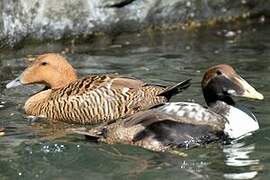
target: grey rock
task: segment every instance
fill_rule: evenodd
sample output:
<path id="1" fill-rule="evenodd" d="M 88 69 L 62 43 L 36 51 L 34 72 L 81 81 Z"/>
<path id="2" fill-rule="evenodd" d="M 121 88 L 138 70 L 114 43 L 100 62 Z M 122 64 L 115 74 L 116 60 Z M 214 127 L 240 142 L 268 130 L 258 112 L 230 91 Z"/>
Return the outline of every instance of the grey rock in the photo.
<path id="1" fill-rule="evenodd" d="M 56 0 L 2 0 L 0 3 L 1 14 L 0 15 L 0 48 L 7 47 L 11 47 L 21 42 L 30 40 L 41 41 L 49 39 L 56 40 L 64 38 L 70 38 L 78 36 L 82 38 L 91 36 L 96 33 L 104 33 L 113 36 L 125 32 L 137 32 L 152 26 L 159 26 L 161 27 L 184 23 L 187 21 L 195 21 L 199 22 L 214 18 L 220 19 L 233 16 L 239 17 L 263 14 L 264 17 L 269 16 L 270 5 L 269 0 L 244 0 L 240 1 L 228 0 Z"/>

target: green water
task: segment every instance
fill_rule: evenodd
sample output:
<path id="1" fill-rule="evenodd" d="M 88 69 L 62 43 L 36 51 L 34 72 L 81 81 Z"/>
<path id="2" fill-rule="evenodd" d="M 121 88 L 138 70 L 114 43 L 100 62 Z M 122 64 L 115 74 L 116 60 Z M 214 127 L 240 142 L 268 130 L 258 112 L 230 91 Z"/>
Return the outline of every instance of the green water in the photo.
<path id="1" fill-rule="evenodd" d="M 114 40 L 111 44 L 106 42 L 106 46 L 98 46 L 89 48 L 84 45 L 80 46 L 78 41 L 74 48 L 74 52 L 65 54 L 81 76 L 92 73 L 110 73 L 114 72 L 139 78 L 149 82 L 163 84 L 172 84 L 191 77 L 194 84 L 186 91 L 173 98 L 172 101 L 193 101 L 204 104 L 199 83 L 203 73 L 209 66 L 221 63 L 231 64 L 237 71 L 244 78 L 266 97 L 263 101 L 257 101 L 242 99 L 237 99 L 237 101 L 252 111 L 260 122 L 260 130 L 250 136 L 239 141 L 232 145 L 213 144 L 206 146 L 182 151 L 189 156 L 183 157 L 166 153 L 158 153 L 131 146 L 98 144 L 88 142 L 82 137 L 74 135 L 61 136 L 60 129 L 68 125 L 60 124 L 51 124 L 42 119 L 33 121 L 26 118 L 22 108 L 25 101 L 29 96 L 41 88 L 36 86 L 22 87 L 6 90 L 5 84 L 19 75 L 26 66 L 24 58 L 27 54 L 42 53 L 53 49 L 60 53 L 62 45 L 55 46 L 49 42 L 34 48 L 30 46 L 12 51 L 2 51 L 0 62 L 0 127 L 6 127 L 6 134 L 0 137 L 0 179 L 55 179 L 59 180 L 66 179 L 197 179 L 270 179 L 270 157 L 269 153 L 270 147 L 270 110 L 269 106 L 270 98 L 270 26 L 265 24 L 257 24 L 230 28 L 237 33 L 235 37 L 225 37 L 226 31 L 230 27 L 222 27 L 210 30 L 204 29 L 194 33 L 173 32 L 161 33 L 151 33 L 144 35 L 131 36 L 126 35 Z"/>

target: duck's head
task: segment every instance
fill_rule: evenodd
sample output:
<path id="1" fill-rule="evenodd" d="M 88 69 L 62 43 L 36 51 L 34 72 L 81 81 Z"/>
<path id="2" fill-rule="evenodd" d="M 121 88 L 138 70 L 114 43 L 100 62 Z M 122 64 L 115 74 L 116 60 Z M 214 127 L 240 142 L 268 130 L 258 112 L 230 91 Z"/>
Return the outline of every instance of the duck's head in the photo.
<path id="1" fill-rule="evenodd" d="M 249 83 L 239 76 L 231 66 L 225 64 L 221 64 L 209 68 L 204 75 L 204 76 L 201 83 L 203 92 L 207 105 L 210 105 L 214 103 L 219 100 L 225 102 L 230 105 L 233 105 L 234 103 L 232 96 L 237 96 L 249 98 L 262 100 L 264 98 L 262 94 L 256 91 Z"/>
<path id="2" fill-rule="evenodd" d="M 25 69 L 21 75 L 11 82 L 6 85 L 7 88 L 15 87 L 19 85 L 38 84 L 43 84 L 52 89 L 59 88 L 64 86 L 77 79 L 77 77 L 74 69 L 73 68 L 67 61 L 64 57 L 59 54 L 51 53 L 47 53 L 49 54 L 44 54 L 39 56 L 31 63 L 29 67 Z"/>

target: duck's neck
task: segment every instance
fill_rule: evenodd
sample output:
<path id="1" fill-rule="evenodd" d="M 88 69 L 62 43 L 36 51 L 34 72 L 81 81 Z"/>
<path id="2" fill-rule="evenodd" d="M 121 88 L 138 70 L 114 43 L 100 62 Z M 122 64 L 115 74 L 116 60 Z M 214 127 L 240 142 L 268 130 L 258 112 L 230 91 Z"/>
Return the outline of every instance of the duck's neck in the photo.
<path id="1" fill-rule="evenodd" d="M 47 107 L 48 98 L 52 90 L 50 89 L 48 89 L 40 92 L 30 97 L 26 102 L 24 106 L 25 111 L 27 115 L 38 116 L 42 116 L 42 117 L 46 116 L 45 111 L 46 105 Z"/>
<path id="2" fill-rule="evenodd" d="M 45 85 L 49 88 L 52 89 L 56 89 L 61 88 L 66 86 L 72 82 L 76 80 L 77 80 L 77 76 L 75 72 L 76 71 L 68 71 L 62 74 L 59 74 L 57 78 L 57 74 L 56 76 L 55 74 L 56 77 L 54 77 L 50 78 L 50 81 Z"/>
<path id="3" fill-rule="evenodd" d="M 231 97 L 229 96 L 223 95 L 219 95 L 215 93 L 208 90 L 207 92 L 204 88 L 203 90 L 203 96 L 204 94 L 205 101 L 209 107 L 215 106 L 218 101 L 220 101 L 224 102 L 229 105 L 234 106 L 235 104 L 235 103 Z"/>
<path id="4" fill-rule="evenodd" d="M 215 103 L 211 103 L 209 106 L 210 109 L 216 113 L 221 115 L 225 117 L 227 117 L 228 113 L 229 113 L 230 109 L 232 106 L 228 105 L 228 104 L 222 101 L 216 101 Z"/>

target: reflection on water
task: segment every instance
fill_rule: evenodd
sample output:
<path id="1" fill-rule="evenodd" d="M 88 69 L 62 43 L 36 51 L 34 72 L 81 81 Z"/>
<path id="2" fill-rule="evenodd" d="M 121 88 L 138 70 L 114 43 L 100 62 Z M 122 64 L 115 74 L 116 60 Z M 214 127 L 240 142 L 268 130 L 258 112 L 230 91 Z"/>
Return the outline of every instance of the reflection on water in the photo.
<path id="1" fill-rule="evenodd" d="M 255 144 L 245 145 L 245 143 L 243 142 L 236 142 L 230 145 L 226 145 L 223 150 L 223 151 L 225 155 L 225 164 L 231 167 L 243 167 L 247 166 L 250 167 L 253 165 L 257 165 L 261 162 L 257 159 L 253 159 L 249 156 L 254 152 L 255 148 Z M 225 178 L 232 179 L 250 179 L 255 177 L 258 173 L 257 171 L 253 171 L 249 169 L 248 170 L 244 170 L 244 172 L 234 173 L 236 172 L 229 173 L 225 173 L 224 176 Z"/>
<path id="2" fill-rule="evenodd" d="M 251 160 L 249 154 L 255 151 L 255 145 L 253 144 L 246 146 L 244 142 L 241 142 L 237 143 L 230 145 L 226 145 L 223 151 L 225 153 L 226 157 L 225 163 L 229 166 L 246 166 L 256 164 L 260 163 L 259 162 L 259 160 Z"/>
<path id="3" fill-rule="evenodd" d="M 255 171 L 251 171 L 253 172 L 239 173 L 234 173 L 228 174 L 224 174 L 224 177 L 228 179 L 250 179 L 254 178 L 257 174 L 257 172 Z"/>
<path id="4" fill-rule="evenodd" d="M 186 35 L 178 32 L 170 32 L 163 34 L 153 34 L 149 37 L 138 37 L 131 39 L 116 40 L 111 47 L 96 51 L 90 50 L 86 47 L 74 49 L 75 53 L 65 54 L 81 76 L 91 73 L 110 73 L 114 72 L 143 79 L 147 82 L 170 85 L 188 78 L 193 78 L 193 84 L 188 90 L 171 99 L 175 101 L 183 101 L 192 100 L 199 103 L 204 104 L 200 86 L 201 77 L 206 68 L 214 64 L 223 63 L 231 64 L 238 72 L 261 92 L 265 97 L 265 101 L 250 101 L 243 99 L 238 99 L 239 103 L 254 113 L 260 124 L 261 129 L 251 136 L 233 144 L 224 146 L 215 144 L 183 151 L 188 157 L 183 157 L 166 153 L 156 153 L 131 146 L 95 144 L 85 141 L 84 137 L 76 136 L 67 136 L 61 132 L 61 128 L 68 126 L 62 123 L 56 124 L 48 123 L 43 119 L 29 121 L 22 110 L 23 104 L 28 97 L 40 89 L 40 87 L 21 87 L 9 90 L 5 89 L 5 84 L 20 74 L 26 65 L 24 59 L 25 55 L 20 53 L 32 54 L 31 48 L 23 49 L 9 53 L 1 54 L 0 65 L 0 127 L 6 127 L 5 135 L 0 137 L 0 179 L 83 179 L 163 179 L 250 179 L 254 178 L 263 179 L 270 179 L 270 159 L 269 155 L 270 145 L 268 137 L 270 137 L 270 110 L 270 78 L 269 74 L 270 66 L 270 26 L 257 26 L 239 27 L 242 33 L 233 38 L 233 43 L 217 32 L 227 32 L 231 27 L 223 27 L 218 30 L 204 30 Z M 42 46 L 38 51 L 43 52 L 48 51 Z"/>

